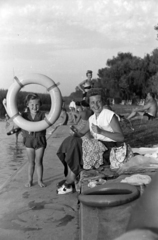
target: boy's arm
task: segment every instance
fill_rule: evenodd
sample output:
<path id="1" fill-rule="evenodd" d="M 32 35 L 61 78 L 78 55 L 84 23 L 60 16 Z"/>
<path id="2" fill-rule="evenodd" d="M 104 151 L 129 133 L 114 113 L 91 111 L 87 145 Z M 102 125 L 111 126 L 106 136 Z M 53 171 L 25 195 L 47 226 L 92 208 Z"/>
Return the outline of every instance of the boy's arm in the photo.
<path id="1" fill-rule="evenodd" d="M 72 112 L 72 113 L 74 120 L 74 124 L 77 124 L 81 118 L 80 114 L 76 112 Z"/>

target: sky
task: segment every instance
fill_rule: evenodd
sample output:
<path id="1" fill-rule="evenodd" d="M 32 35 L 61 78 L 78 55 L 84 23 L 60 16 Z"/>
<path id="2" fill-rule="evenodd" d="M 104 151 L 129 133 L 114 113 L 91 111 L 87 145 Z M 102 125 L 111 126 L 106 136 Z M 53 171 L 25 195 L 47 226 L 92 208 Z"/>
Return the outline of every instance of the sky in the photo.
<path id="1" fill-rule="evenodd" d="M 68 96 L 75 91 L 76 86 L 86 78 L 86 70 L 93 70 L 93 77 L 97 78 L 98 70 L 106 67 L 107 60 L 116 56 L 120 52 L 131 52 L 134 56 L 144 57 L 147 53 L 151 54 L 154 49 L 158 47 L 157 32 L 153 29 L 158 23 L 158 0 L 13 0 L 0 0 L 0 89 L 8 89 L 12 83 L 14 76 L 20 76 L 29 73 L 38 73 L 43 74 L 60 83 L 59 87 L 63 96 Z M 33 91 L 46 92 L 45 88 L 38 85 L 35 86 L 31 84 L 26 87 L 22 90 Z"/>

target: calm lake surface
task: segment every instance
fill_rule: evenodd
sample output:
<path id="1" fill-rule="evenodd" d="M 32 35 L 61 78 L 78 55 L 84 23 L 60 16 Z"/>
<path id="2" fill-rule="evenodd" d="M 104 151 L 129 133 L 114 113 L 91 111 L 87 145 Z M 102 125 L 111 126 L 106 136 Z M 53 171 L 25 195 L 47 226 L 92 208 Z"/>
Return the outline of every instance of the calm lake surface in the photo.
<path id="1" fill-rule="evenodd" d="M 16 145 L 16 141 L 15 134 L 9 136 L 6 134 L 5 127 L 5 121 L 0 121 L 0 189 L 10 177 L 15 174 L 15 173 L 23 164 L 27 162 L 27 159 L 25 147 L 23 145 L 23 138 L 21 134 L 19 134 L 18 142 Z"/>

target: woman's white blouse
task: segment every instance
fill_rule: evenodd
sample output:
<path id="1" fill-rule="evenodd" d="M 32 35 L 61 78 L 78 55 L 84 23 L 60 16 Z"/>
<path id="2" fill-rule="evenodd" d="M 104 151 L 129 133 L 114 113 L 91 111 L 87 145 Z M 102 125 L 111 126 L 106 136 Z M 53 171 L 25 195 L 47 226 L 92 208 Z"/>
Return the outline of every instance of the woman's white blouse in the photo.
<path id="1" fill-rule="evenodd" d="M 116 114 L 112 111 L 107 109 L 103 109 L 102 111 L 96 119 L 96 115 L 94 113 L 89 119 L 89 124 L 91 133 L 95 139 L 109 142 L 115 142 L 115 141 L 111 139 L 100 134 L 94 133 L 92 130 L 92 123 L 96 125 L 101 129 L 111 132 L 113 132 L 112 127 L 111 129 L 110 123 L 112 119 L 114 114 Z"/>

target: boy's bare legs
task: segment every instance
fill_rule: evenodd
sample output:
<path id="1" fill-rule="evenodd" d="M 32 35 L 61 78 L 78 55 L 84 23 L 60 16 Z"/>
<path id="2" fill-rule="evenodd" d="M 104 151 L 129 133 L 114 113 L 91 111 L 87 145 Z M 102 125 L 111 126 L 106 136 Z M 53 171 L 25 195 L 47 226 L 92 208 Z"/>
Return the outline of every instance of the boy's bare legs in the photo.
<path id="1" fill-rule="evenodd" d="M 45 187 L 45 184 L 43 182 L 43 157 L 45 149 L 46 148 L 38 148 L 40 149 L 36 149 L 36 161 L 37 169 L 38 183 L 40 187 Z"/>
<path id="2" fill-rule="evenodd" d="M 28 172 L 28 181 L 25 185 L 25 187 L 31 187 L 33 184 L 33 176 L 35 168 L 35 150 L 31 148 L 26 148 L 28 160 L 29 161 Z"/>

